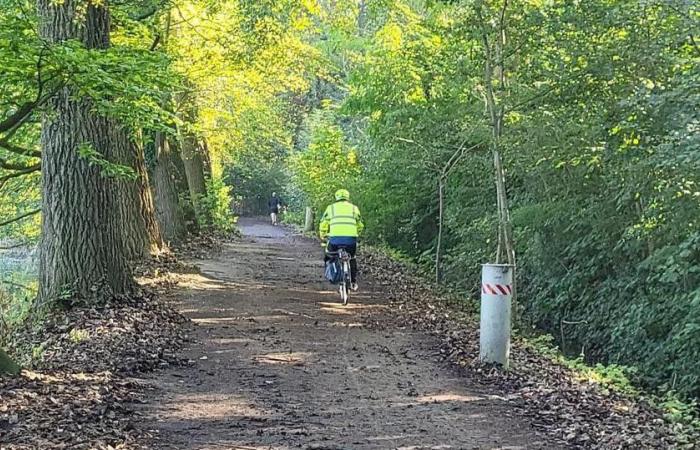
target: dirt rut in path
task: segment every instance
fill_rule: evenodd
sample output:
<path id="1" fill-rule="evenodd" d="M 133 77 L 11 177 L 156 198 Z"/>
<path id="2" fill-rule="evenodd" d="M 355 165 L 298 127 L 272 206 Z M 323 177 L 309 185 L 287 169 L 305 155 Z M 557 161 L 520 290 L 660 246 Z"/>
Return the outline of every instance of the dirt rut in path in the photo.
<path id="1" fill-rule="evenodd" d="M 203 273 L 186 277 L 175 296 L 181 308 L 194 322 L 194 342 L 185 354 L 196 364 L 154 375 L 155 394 L 147 407 L 149 421 L 142 425 L 156 434 L 155 448 L 228 449 L 485 449 L 556 448 L 542 440 L 497 394 L 471 385 L 469 380 L 457 377 L 451 369 L 435 361 L 436 341 L 428 335 L 405 329 L 366 329 L 361 322 L 361 312 L 369 308 L 383 310 L 385 302 L 381 291 L 367 279 L 346 308 L 338 304 L 338 294 L 323 280 L 319 244 L 280 228 L 249 220 L 241 221 L 243 240 L 226 245 L 217 257 L 195 262 Z"/>

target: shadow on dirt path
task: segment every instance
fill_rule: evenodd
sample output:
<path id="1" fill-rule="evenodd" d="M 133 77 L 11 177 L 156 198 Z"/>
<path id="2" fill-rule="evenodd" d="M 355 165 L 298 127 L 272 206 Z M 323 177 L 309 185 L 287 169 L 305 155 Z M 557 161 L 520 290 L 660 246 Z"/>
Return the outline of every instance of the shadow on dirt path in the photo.
<path id="1" fill-rule="evenodd" d="M 222 449 L 491 449 L 552 448 L 496 394 L 475 386 L 435 360 L 436 340 L 428 335 L 404 329 L 365 329 L 360 318 L 363 309 L 385 309 L 383 294 L 367 279 L 346 308 L 337 303 L 338 295 L 323 279 L 318 244 L 281 227 L 272 227 L 253 220 L 241 220 L 242 240 L 225 245 L 220 254 L 208 260 L 194 261 L 201 269 L 201 274 L 187 276 L 176 292 L 177 306 L 197 324 L 192 332 L 194 340 L 185 356 L 196 362 L 191 367 L 175 368 L 154 375 L 150 381 L 156 388 L 146 407 L 147 421 L 142 425 L 156 434 L 155 448 Z"/>

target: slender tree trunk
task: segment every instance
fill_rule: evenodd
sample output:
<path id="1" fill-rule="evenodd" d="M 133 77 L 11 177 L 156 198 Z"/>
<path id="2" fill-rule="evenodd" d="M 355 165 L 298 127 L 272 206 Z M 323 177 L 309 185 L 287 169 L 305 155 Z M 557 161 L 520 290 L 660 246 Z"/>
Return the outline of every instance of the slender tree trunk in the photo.
<path id="1" fill-rule="evenodd" d="M 158 132 L 155 139 L 156 161 L 153 176 L 155 199 L 156 215 L 164 240 L 169 243 L 179 243 L 186 233 L 186 226 L 178 197 L 177 181 L 175 177 L 176 169 L 168 139 L 163 133 Z"/>
<path id="2" fill-rule="evenodd" d="M 438 215 L 438 233 L 436 246 L 435 265 L 435 280 L 438 284 L 441 280 L 441 259 L 443 227 L 444 213 L 444 180 L 441 176 L 438 181 L 439 182 L 438 193 L 438 204 L 439 208 Z"/>
<path id="3" fill-rule="evenodd" d="M 358 33 L 360 36 L 364 36 L 367 24 L 367 7 L 366 0 L 359 0 L 358 5 L 358 15 L 357 17 Z"/>
<path id="4" fill-rule="evenodd" d="M 77 155 L 80 146 L 90 146 L 109 160 L 113 160 L 113 121 L 97 114 L 91 101 L 80 97 L 76 91 L 68 87 L 59 91 L 50 101 L 52 111 L 43 117 L 41 138 L 42 148 L 42 230 L 39 297 L 50 301 L 67 292 L 83 297 L 92 295 L 94 286 L 100 285 L 115 294 L 128 293 L 134 285 L 127 266 L 119 220 L 119 193 L 117 180 L 102 176 L 100 169 Z M 98 5 L 89 3 L 84 13 L 76 13 L 77 0 L 54 1 L 50 0 L 37 0 L 41 37 L 51 44 L 74 38 L 80 39 L 87 48 L 104 49 L 108 47 L 110 19 L 106 1 Z"/>
<path id="5" fill-rule="evenodd" d="M 484 74 L 486 104 L 492 127 L 492 140 L 491 144 L 494 166 L 498 213 L 499 222 L 498 229 L 498 246 L 496 258 L 496 263 L 500 262 L 504 251 L 508 264 L 515 265 L 515 254 L 505 180 L 505 176 L 500 149 L 500 142 L 503 132 L 503 125 L 504 109 L 502 104 L 498 102 L 494 87 L 494 78 L 498 79 L 498 89 L 505 89 L 506 81 L 504 56 L 504 49 L 506 41 L 506 10 L 508 6 L 508 0 L 503 0 L 503 4 L 498 22 L 499 26 L 493 49 L 489 40 L 486 21 L 482 14 L 481 4 L 476 10 L 482 27 L 482 39 L 485 53 Z"/>

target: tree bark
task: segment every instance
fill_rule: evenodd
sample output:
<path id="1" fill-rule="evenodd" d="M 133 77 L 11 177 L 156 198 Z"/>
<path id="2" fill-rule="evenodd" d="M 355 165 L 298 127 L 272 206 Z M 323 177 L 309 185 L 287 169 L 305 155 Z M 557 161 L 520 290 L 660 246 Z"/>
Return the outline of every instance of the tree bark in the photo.
<path id="1" fill-rule="evenodd" d="M 126 257 L 131 261 L 137 261 L 158 253 L 162 250 L 163 244 L 157 223 L 142 149 L 138 147 L 125 128 L 116 126 L 113 141 L 115 148 L 115 153 L 120 163 L 133 169 L 136 174 L 136 179 L 118 180 L 120 190 L 122 194 L 119 199 L 119 211 L 121 215 L 122 231 Z"/>
<path id="2" fill-rule="evenodd" d="M 444 178 L 441 176 L 438 181 L 439 182 L 438 191 L 438 232 L 436 245 L 435 264 L 435 282 L 439 284 L 441 280 L 441 261 L 442 241 L 444 214 Z"/>
<path id="3" fill-rule="evenodd" d="M 169 144 L 174 170 L 173 175 L 175 179 L 175 184 L 178 195 L 179 202 L 187 232 L 192 233 L 198 233 L 200 229 L 193 201 L 190 194 L 188 182 L 185 168 L 185 164 L 182 157 L 182 142 L 179 140 L 171 140 Z"/>
<path id="4" fill-rule="evenodd" d="M 57 92 L 49 101 L 52 111 L 43 117 L 41 138 L 42 148 L 42 229 L 39 298 L 51 300 L 68 293 L 82 297 L 91 296 L 98 284 L 113 294 L 124 294 L 130 292 L 133 282 L 124 253 L 118 210 L 120 194 L 117 181 L 103 176 L 100 169 L 78 155 L 78 148 L 89 145 L 109 160 L 113 160 L 113 124 L 111 120 L 96 113 L 93 103 L 88 98 L 83 98 L 73 89 L 66 87 Z M 98 5 L 90 3 L 84 13 L 75 11 L 79 2 L 75 0 L 56 2 L 49 0 L 37 0 L 41 37 L 51 44 L 74 38 L 79 39 L 87 49 L 106 49 L 109 45 L 110 17 L 106 1 Z"/>
<path id="5" fill-rule="evenodd" d="M 500 89 L 504 89 L 507 81 L 504 63 L 504 49 L 506 42 L 506 10 L 508 6 L 508 0 L 504 0 L 498 22 L 497 38 L 493 50 L 490 43 L 485 19 L 482 14 L 481 6 L 478 7 L 477 12 L 482 28 L 482 39 L 485 53 L 484 74 L 486 105 L 491 122 L 492 134 L 491 146 L 494 163 L 495 180 L 499 221 L 498 228 L 498 246 L 496 258 L 496 263 L 500 263 L 504 251 L 508 264 L 512 265 L 516 263 L 512 229 L 505 183 L 505 176 L 500 149 L 500 142 L 503 132 L 503 124 L 504 110 L 503 106 L 496 97 L 494 86 L 494 77 L 498 80 Z"/>
<path id="6" fill-rule="evenodd" d="M 179 203 L 176 175 L 177 171 L 168 139 L 163 133 L 157 131 L 155 140 L 156 154 L 156 160 L 153 174 L 155 198 L 156 215 L 163 237 L 167 243 L 179 243 L 186 233 L 186 226 L 182 210 Z"/>
<path id="7" fill-rule="evenodd" d="M 211 218 L 209 212 L 203 203 L 203 200 L 206 195 L 205 165 L 203 156 L 201 152 L 202 148 L 199 145 L 197 137 L 191 130 L 181 130 L 181 155 L 186 179 L 191 202 L 195 212 L 199 226 L 207 226 L 211 224 Z M 184 118 L 184 121 L 191 124 L 196 120 L 196 113 L 190 110 Z"/>
<path id="8" fill-rule="evenodd" d="M 150 253 L 153 255 L 165 251 L 167 251 L 156 216 L 156 211 L 147 169 L 144 154 L 143 145 L 136 145 L 136 154 L 135 167 L 138 177 L 138 199 L 141 215 L 144 221 L 149 240 Z"/>
<path id="9" fill-rule="evenodd" d="M 198 115 L 197 107 L 192 96 L 194 86 L 188 85 L 189 89 L 186 93 L 177 96 L 181 120 L 184 125 L 180 127 L 179 132 L 181 156 L 190 199 L 199 226 L 205 227 L 211 224 L 211 216 L 203 201 L 206 195 L 205 162 L 206 158 L 203 152 L 206 146 L 200 146 L 197 134 L 191 127 L 196 123 Z"/>

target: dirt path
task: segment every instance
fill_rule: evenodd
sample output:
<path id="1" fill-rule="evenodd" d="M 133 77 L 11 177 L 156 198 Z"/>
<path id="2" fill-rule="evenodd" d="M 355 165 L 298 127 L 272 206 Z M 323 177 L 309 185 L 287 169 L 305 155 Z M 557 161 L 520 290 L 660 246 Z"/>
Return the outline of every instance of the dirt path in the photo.
<path id="1" fill-rule="evenodd" d="M 435 449 L 556 448 L 546 443 L 494 393 L 475 386 L 435 360 L 436 341 L 428 335 L 404 329 L 365 329 L 359 316 L 364 308 L 383 309 L 383 297 L 370 280 L 363 280 L 362 289 L 347 308 L 337 304 L 337 295 L 323 279 L 318 244 L 287 231 L 247 219 L 241 223 L 244 239 L 226 246 L 218 257 L 196 262 L 203 273 L 189 276 L 176 294 L 181 310 L 195 322 L 194 341 L 185 354 L 196 364 L 159 373 L 151 380 L 157 388 L 146 409 L 149 420 L 142 425 L 158 436 L 156 448 L 227 449 Z"/>

